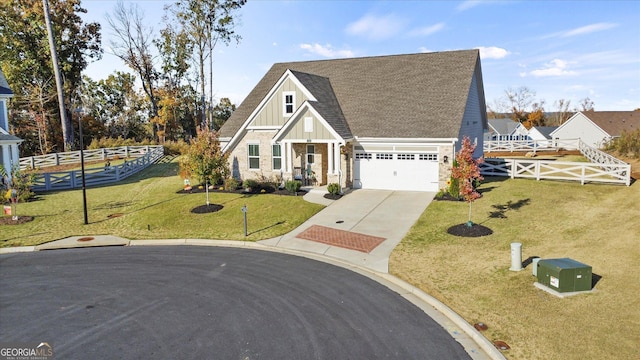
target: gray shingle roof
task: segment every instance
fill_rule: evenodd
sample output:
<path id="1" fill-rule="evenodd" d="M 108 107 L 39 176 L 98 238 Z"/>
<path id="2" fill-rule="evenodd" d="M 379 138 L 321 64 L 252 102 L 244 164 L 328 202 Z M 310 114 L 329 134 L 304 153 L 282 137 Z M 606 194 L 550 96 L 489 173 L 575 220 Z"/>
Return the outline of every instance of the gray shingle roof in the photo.
<path id="1" fill-rule="evenodd" d="M 480 67 L 478 50 L 463 50 L 457 51 L 315 61 L 280 63 L 274 64 L 227 121 L 220 131 L 221 137 L 232 137 L 285 71 L 289 68 L 296 76 L 305 77 L 300 73 L 316 75 L 302 81 L 315 96 L 328 102 L 318 106 L 330 107 L 331 102 L 336 101 L 348 128 L 355 137 L 431 138 L 457 138 L 476 66 Z M 482 78 L 479 71 L 478 81 L 481 103 L 481 112 L 485 112 Z M 334 112 L 336 126 L 341 122 L 338 110 L 325 109 L 327 113 Z M 321 95 L 328 87 L 333 89 L 334 99 L 330 99 L 331 95 Z M 318 80 L 324 77 L 327 81 Z"/>
<path id="2" fill-rule="evenodd" d="M 497 131 L 501 135 L 508 135 L 512 133 L 520 123 L 509 118 L 499 118 L 497 119 L 488 119 L 489 125 Z"/>
<path id="3" fill-rule="evenodd" d="M 352 136 L 350 129 L 343 114 L 330 82 L 328 78 L 296 71 L 291 71 L 294 76 L 313 94 L 317 101 L 311 101 L 309 102 L 332 127 L 343 138 L 351 138 Z"/>
<path id="4" fill-rule="evenodd" d="M 551 139 L 551 135 L 549 135 L 559 127 L 557 126 L 536 126 L 535 128 L 544 136 L 548 139 Z"/>

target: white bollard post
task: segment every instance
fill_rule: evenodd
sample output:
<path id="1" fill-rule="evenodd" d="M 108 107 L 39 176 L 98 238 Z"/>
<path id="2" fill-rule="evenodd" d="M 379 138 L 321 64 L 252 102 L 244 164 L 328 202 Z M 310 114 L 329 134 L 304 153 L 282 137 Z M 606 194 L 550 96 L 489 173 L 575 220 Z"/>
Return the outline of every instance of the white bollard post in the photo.
<path id="1" fill-rule="evenodd" d="M 511 268 L 508 270 L 515 271 L 520 271 L 523 269 L 522 266 L 522 250 L 521 252 L 522 244 L 520 243 L 511 243 Z"/>

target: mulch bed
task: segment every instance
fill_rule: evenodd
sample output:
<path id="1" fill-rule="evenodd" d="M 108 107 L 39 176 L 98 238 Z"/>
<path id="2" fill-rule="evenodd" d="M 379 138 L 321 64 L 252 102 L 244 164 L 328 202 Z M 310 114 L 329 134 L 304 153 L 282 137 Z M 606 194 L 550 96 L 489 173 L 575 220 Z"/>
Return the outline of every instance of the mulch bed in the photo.
<path id="1" fill-rule="evenodd" d="M 209 194 L 218 193 L 230 193 L 248 195 L 269 194 L 289 196 L 302 196 L 308 193 L 304 190 L 300 190 L 296 193 L 292 193 L 285 189 L 264 189 L 264 191 L 250 192 L 246 191 L 241 188 L 234 190 L 220 190 L 218 187 L 213 189 L 209 189 Z M 188 190 L 184 189 L 177 191 L 178 194 L 189 194 L 206 193 L 206 188 L 202 187 L 195 186 Z"/>
<path id="2" fill-rule="evenodd" d="M 4 217 L 0 217 L 0 225 L 16 225 L 26 223 L 34 220 L 34 217 L 30 216 L 18 216 L 18 220 L 12 220 L 12 216 L 2 216 Z"/>
<path id="3" fill-rule="evenodd" d="M 324 194 L 324 198 L 331 200 L 338 200 L 343 196 L 339 194 L 335 194 L 327 193 L 328 194 Z"/>
<path id="4" fill-rule="evenodd" d="M 190 213 L 199 214 L 203 214 L 216 212 L 222 209 L 224 205 L 214 204 L 205 205 L 207 204 L 199 206 L 198 206 L 192 209 Z"/>
<path id="5" fill-rule="evenodd" d="M 494 232 L 492 230 L 482 225 L 477 224 L 473 224 L 469 226 L 465 223 L 459 224 L 448 228 L 447 232 L 452 235 L 463 237 L 480 237 L 490 235 Z"/>
<path id="6" fill-rule="evenodd" d="M 439 201 L 464 201 L 464 199 L 462 198 L 458 198 L 454 197 L 448 193 L 443 193 L 445 194 L 438 194 L 434 199 L 434 200 Z"/>

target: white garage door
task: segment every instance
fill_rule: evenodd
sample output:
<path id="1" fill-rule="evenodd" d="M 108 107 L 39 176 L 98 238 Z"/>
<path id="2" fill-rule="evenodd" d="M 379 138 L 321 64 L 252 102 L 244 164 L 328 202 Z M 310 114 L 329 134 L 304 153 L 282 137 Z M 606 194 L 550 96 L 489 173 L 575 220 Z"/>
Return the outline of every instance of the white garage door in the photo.
<path id="1" fill-rule="evenodd" d="M 438 191 L 439 166 L 437 153 L 393 153 L 356 151 L 354 159 L 354 188 L 422 191 Z"/>

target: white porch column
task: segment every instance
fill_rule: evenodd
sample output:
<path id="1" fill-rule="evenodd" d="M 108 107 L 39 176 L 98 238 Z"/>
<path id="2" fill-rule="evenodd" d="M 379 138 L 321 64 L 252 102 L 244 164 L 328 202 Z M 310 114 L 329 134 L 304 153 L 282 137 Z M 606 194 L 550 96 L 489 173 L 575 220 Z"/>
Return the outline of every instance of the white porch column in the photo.
<path id="1" fill-rule="evenodd" d="M 339 169 L 341 168 L 341 162 L 340 149 L 340 145 L 339 143 L 335 143 L 334 146 L 334 158 L 335 160 L 334 165 L 335 163 L 334 170 L 334 174 L 337 174 Z"/>
<path id="2" fill-rule="evenodd" d="M 334 162 L 334 153 L 333 149 L 334 147 L 334 143 L 330 141 L 327 145 L 327 149 L 328 167 L 328 174 L 331 175 L 335 173 Z"/>
<path id="3" fill-rule="evenodd" d="M 10 145 L 11 149 L 11 151 L 10 151 L 12 155 L 11 166 L 19 166 L 19 149 L 17 144 L 13 144 L 15 145 Z"/>
<path id="4" fill-rule="evenodd" d="M 288 173 L 292 173 L 293 164 L 292 163 L 293 159 L 292 148 L 292 143 L 288 142 L 285 142 L 284 145 L 285 145 L 285 149 L 283 150 L 286 155 L 286 172 Z"/>

